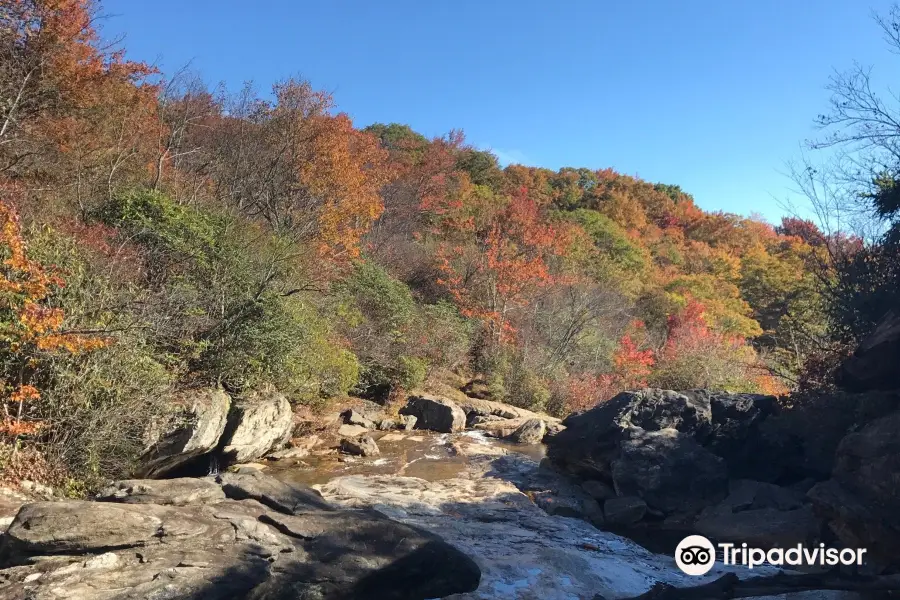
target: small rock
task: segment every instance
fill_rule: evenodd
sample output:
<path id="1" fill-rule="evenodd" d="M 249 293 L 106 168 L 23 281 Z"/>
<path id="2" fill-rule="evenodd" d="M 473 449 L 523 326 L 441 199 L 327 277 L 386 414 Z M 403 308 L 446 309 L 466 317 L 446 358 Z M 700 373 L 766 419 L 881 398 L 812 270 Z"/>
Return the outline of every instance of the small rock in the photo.
<path id="1" fill-rule="evenodd" d="M 359 436 L 368 432 L 368 428 L 358 425 L 349 425 L 345 424 L 340 426 L 337 432 L 339 436 L 346 437 L 355 437 Z"/>
<path id="2" fill-rule="evenodd" d="M 507 439 L 516 443 L 529 444 L 537 444 L 541 442 L 546 432 L 546 426 L 543 420 L 532 418 L 521 424 Z"/>
<path id="3" fill-rule="evenodd" d="M 369 429 L 375 429 L 375 423 L 360 413 L 353 409 L 348 409 L 341 414 L 344 424 L 351 425 L 357 425 Z"/>
<path id="4" fill-rule="evenodd" d="M 597 480 L 587 480 L 582 483 L 582 489 L 593 498 L 601 502 L 617 497 L 613 488 L 605 483 Z"/>
<path id="5" fill-rule="evenodd" d="M 21 480 L 20 487 L 24 490 L 47 498 L 51 498 L 54 496 L 54 492 L 52 488 L 40 483 L 27 480 Z"/>
<path id="6" fill-rule="evenodd" d="M 268 468 L 267 465 L 259 463 L 252 462 L 250 463 L 246 463 L 230 467 L 231 472 L 239 473 L 254 472 L 259 472 L 264 470 Z"/>
<path id="7" fill-rule="evenodd" d="M 310 451 L 304 448 L 293 447 L 270 453 L 266 457 L 267 460 L 273 460 L 294 459 L 303 458 L 309 455 Z"/>
<path id="8" fill-rule="evenodd" d="M 398 427 L 406 431 L 411 431 L 414 429 L 417 422 L 417 417 L 414 415 L 400 415 L 398 418 Z"/>
<path id="9" fill-rule="evenodd" d="M 389 433 L 381 437 L 379 441 L 386 442 L 394 442 L 402 440 L 406 438 L 406 436 L 402 434 L 398 433 Z"/>
<path id="10" fill-rule="evenodd" d="M 538 492 L 534 494 L 534 500 L 535 504 L 550 515 L 574 518 L 581 518 L 584 516 L 582 504 L 576 499 L 572 497 L 560 496 L 552 492 Z"/>
<path id="11" fill-rule="evenodd" d="M 352 439 L 345 438 L 341 440 L 340 445 L 341 450 L 346 453 L 366 457 L 379 455 L 380 451 L 374 440 L 368 436 Z"/>
<path id="12" fill-rule="evenodd" d="M 378 424 L 378 430 L 383 431 L 390 431 L 396 427 L 396 423 L 391 419 L 382 419 Z"/>
<path id="13" fill-rule="evenodd" d="M 618 525 L 628 525 L 633 524 L 641 520 L 647 512 L 647 506 L 643 499 L 633 496 L 625 496 L 608 499 L 604 502 L 603 510 L 607 523 Z"/>

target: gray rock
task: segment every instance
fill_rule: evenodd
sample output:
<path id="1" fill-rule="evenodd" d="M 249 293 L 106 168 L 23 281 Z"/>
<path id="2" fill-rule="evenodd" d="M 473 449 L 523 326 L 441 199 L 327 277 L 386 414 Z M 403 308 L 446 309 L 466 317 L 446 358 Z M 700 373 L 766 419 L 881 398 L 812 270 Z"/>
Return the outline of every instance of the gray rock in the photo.
<path id="1" fill-rule="evenodd" d="M 367 429 L 374 429 L 376 426 L 375 422 L 359 412 L 353 409 L 348 409 L 340 414 L 344 424 L 361 426 Z"/>
<path id="2" fill-rule="evenodd" d="M 2 551 L 6 556 L 28 556 L 38 554 L 53 554 L 91 552 L 120 547 L 145 545 L 155 540 L 163 522 L 157 510 L 148 511 L 145 507 L 139 507 L 108 503 L 99 503 L 79 501 L 33 502 L 22 507 L 3 538 Z M 15 564 L 21 564 L 20 560 L 7 558 Z"/>
<path id="3" fill-rule="evenodd" d="M 751 546 L 766 548 L 794 546 L 798 544 L 811 545 L 819 540 L 821 521 L 814 516 L 811 507 L 805 506 L 791 510 L 780 510 L 772 508 L 751 509 L 733 513 L 719 508 L 707 509 L 698 516 L 694 526 L 699 533 L 717 541 L 745 543 Z"/>
<path id="4" fill-rule="evenodd" d="M 634 496 L 623 496 L 609 499 L 604 502 L 603 509 L 605 517 L 607 523 L 613 525 L 630 525 L 636 523 L 642 519 L 647 512 L 647 505 L 642 498 Z"/>
<path id="5" fill-rule="evenodd" d="M 357 437 L 368 432 L 369 430 L 363 426 L 357 425 L 349 425 L 345 424 L 340 426 L 337 432 L 339 436 L 346 437 Z"/>
<path id="6" fill-rule="evenodd" d="M 900 514 L 900 410 L 888 416 L 873 421 L 857 432 L 849 433 L 838 445 L 832 477 L 846 488 L 858 494 L 867 501 L 893 512 Z"/>
<path id="7" fill-rule="evenodd" d="M 310 453 L 309 449 L 302 447 L 292 447 L 277 451 L 266 454 L 266 459 L 271 460 L 298 459 L 306 457 Z"/>
<path id="8" fill-rule="evenodd" d="M 546 426 L 543 420 L 532 418 L 521 424 L 513 433 L 509 435 L 507 439 L 515 443 L 530 444 L 536 444 L 541 443 L 546 432 Z"/>
<path id="9" fill-rule="evenodd" d="M 674 429 L 690 437 L 696 436 L 705 437 L 711 429 L 712 414 L 708 395 L 694 392 L 681 393 L 667 390 L 647 389 L 631 392 L 624 392 L 586 412 L 568 417 L 563 422 L 565 430 L 544 439 L 548 446 L 548 456 L 560 467 L 586 479 L 610 480 L 610 463 L 619 453 L 619 444 L 637 430 L 656 431 L 663 429 Z"/>
<path id="10" fill-rule="evenodd" d="M 542 491 L 533 494 L 535 504 L 550 515 L 573 518 L 580 518 L 584 517 L 584 507 L 582 501 L 573 496 L 565 495 L 561 495 L 551 491 Z"/>
<path id="11" fill-rule="evenodd" d="M 417 421 L 417 417 L 413 415 L 400 415 L 398 418 L 398 427 L 403 430 L 410 431 L 414 429 L 416 425 Z"/>
<path id="12" fill-rule="evenodd" d="M 227 498 L 236 500 L 253 499 L 268 507 L 278 511 L 290 514 L 300 511 L 313 509 L 322 510 L 331 510 L 331 506 L 324 500 L 319 492 L 310 487 L 288 484 L 267 476 L 259 472 L 250 472 L 246 473 L 224 473 L 217 478 Z"/>
<path id="13" fill-rule="evenodd" d="M 383 419 L 379 422 L 377 427 L 379 431 L 389 431 L 397 427 L 397 425 L 395 421 L 391 419 Z"/>
<path id="14" fill-rule="evenodd" d="M 380 451 L 374 440 L 368 436 L 363 436 L 358 438 L 345 438 L 340 441 L 340 450 L 346 453 L 354 455 L 367 457 L 380 455 Z"/>
<path id="15" fill-rule="evenodd" d="M 73 600 L 115 599 L 120 600 L 195 598 L 222 600 L 238 598 L 348 600 L 364 598 L 407 600 L 442 597 L 474 591 L 480 582 L 480 569 L 471 559 L 430 532 L 391 520 L 378 512 L 352 510 L 328 511 L 306 506 L 294 516 L 276 512 L 251 499 L 225 500 L 212 505 L 172 506 L 86 502 L 35 503 L 23 506 L 0 545 L 2 596 L 5 600 L 27 600 L 63 596 Z M 272 489 L 276 484 L 255 483 Z"/>
<path id="16" fill-rule="evenodd" d="M 644 431 L 639 429 L 631 433 L 631 438 L 621 442 L 619 455 L 613 460 L 611 467 L 615 488 L 620 495 L 641 497 L 651 507 L 668 514 L 676 512 L 693 512 L 723 500 L 727 493 L 728 477 L 724 461 L 699 445 L 693 438 L 672 428 L 666 428 L 658 431 Z"/>
<path id="17" fill-rule="evenodd" d="M 880 321 L 872 333 L 863 340 L 852 356 L 845 361 L 838 374 L 839 382 L 844 387 L 853 391 L 888 390 L 896 390 L 900 389 L 900 327 L 900 314 L 888 312 Z"/>
<path id="18" fill-rule="evenodd" d="M 179 506 L 213 503 L 226 499 L 221 487 L 212 479 L 190 478 L 175 478 L 160 480 L 125 480 L 114 482 L 99 492 L 96 497 L 97 501 L 118 502 L 132 504 L 145 504 L 174 505 Z"/>
<path id="19" fill-rule="evenodd" d="M 189 462 L 214 450 L 217 446 L 226 426 L 231 399 L 224 391 L 216 389 L 204 389 L 185 393 L 176 400 L 183 409 L 157 432 L 149 434 L 152 441 L 139 460 L 135 474 L 139 477 L 157 478 L 168 474 Z"/>
<path id="20" fill-rule="evenodd" d="M 585 492 L 595 499 L 601 502 L 617 496 L 613 488 L 605 483 L 595 480 L 586 480 L 581 485 Z"/>
<path id="21" fill-rule="evenodd" d="M 585 498 L 582 502 L 582 511 L 584 518 L 598 528 L 602 528 L 605 524 L 605 518 L 603 510 L 599 502 L 593 498 Z"/>
<path id="22" fill-rule="evenodd" d="M 848 434 L 838 447 L 832 479 L 816 485 L 808 492 L 808 496 L 827 519 L 830 527 L 842 542 L 848 545 L 868 548 L 872 558 L 886 565 L 900 565 L 900 467 L 900 411 L 873 421 L 859 431 Z"/>
<path id="23" fill-rule="evenodd" d="M 400 414 L 413 416 L 417 418 L 416 429 L 424 429 L 446 433 L 451 433 L 464 430 L 466 425 L 466 415 L 455 403 L 447 399 L 427 395 L 409 396 L 407 405 L 400 410 Z"/>
<path id="24" fill-rule="evenodd" d="M 228 418 L 228 423 L 220 444 L 222 454 L 229 460 L 237 463 L 252 461 L 281 446 L 288 440 L 293 428 L 293 414 L 290 404 L 284 396 L 271 388 L 251 392 L 233 403 Z"/>
<path id="25" fill-rule="evenodd" d="M 712 417 L 709 434 L 704 438 L 697 438 L 707 449 L 724 459 L 732 476 L 753 478 L 771 469 L 771 458 L 760 453 L 760 449 L 754 438 L 763 422 L 775 411 L 777 399 L 773 396 L 750 394 L 722 394 L 698 390 L 697 394 L 708 395 L 710 404 Z"/>

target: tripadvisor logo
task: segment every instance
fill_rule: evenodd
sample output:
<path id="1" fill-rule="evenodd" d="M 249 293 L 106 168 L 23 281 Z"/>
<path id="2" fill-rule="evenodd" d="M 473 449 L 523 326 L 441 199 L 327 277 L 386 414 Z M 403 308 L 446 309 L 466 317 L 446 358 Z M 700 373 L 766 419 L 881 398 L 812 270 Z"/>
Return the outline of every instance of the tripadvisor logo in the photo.
<path id="1" fill-rule="evenodd" d="M 718 548 L 724 565 L 728 566 L 741 565 L 751 569 L 757 566 L 767 565 L 778 566 L 799 566 L 804 565 L 817 566 L 862 565 L 866 549 L 838 548 L 826 548 L 824 544 L 809 549 L 801 544 L 787 548 L 774 548 L 767 550 L 751 547 L 747 544 L 719 543 Z M 696 576 L 704 575 L 710 571 L 716 562 L 716 546 L 704 536 L 692 535 L 683 539 L 677 546 L 674 557 L 677 565 L 686 574 Z"/>

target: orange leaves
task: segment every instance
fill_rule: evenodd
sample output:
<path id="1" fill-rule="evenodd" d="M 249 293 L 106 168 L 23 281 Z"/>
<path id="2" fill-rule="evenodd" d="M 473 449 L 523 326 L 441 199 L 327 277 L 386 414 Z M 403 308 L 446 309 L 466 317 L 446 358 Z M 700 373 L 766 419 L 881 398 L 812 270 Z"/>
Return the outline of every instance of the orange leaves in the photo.
<path id="1" fill-rule="evenodd" d="M 466 315 L 478 317 L 490 323 L 498 340 L 508 339 L 514 332 L 509 313 L 524 306 L 535 291 L 552 284 L 555 280 L 548 261 L 553 256 L 562 254 L 571 240 L 565 230 L 550 223 L 534 200 L 521 188 L 513 197 L 500 200 L 475 188 L 463 176 L 457 179 L 459 188 L 444 191 L 445 196 L 423 200 L 423 210 L 428 210 L 435 221 L 434 233 L 441 237 L 442 242 L 437 251 L 442 275 L 438 282 L 446 287 Z"/>
<path id="2" fill-rule="evenodd" d="M 29 380 L 40 365 L 41 355 L 61 351 L 73 353 L 95 350 L 105 345 L 105 340 L 92 336 L 84 336 L 63 331 L 64 315 L 62 310 L 48 304 L 54 290 L 62 285 L 62 280 L 28 257 L 16 212 L 6 203 L 0 201 L 0 254 L 4 256 L 0 275 L 0 354 L 6 354 L 6 362 L 17 364 L 15 381 L 5 381 L 6 402 L 19 405 L 15 419 L 8 414 L 0 425 L 0 431 L 9 435 L 22 435 L 36 432 L 40 424 L 22 422 L 22 407 L 26 402 L 40 398 L 39 389 Z"/>
<path id="3" fill-rule="evenodd" d="M 357 257 L 359 240 L 385 209 L 379 193 L 382 186 L 388 181 L 387 152 L 379 146 L 377 138 L 354 129 L 349 117 L 342 114 L 335 117 L 324 116 L 314 117 L 317 134 L 308 142 L 311 146 L 307 150 L 313 158 L 298 165 L 299 179 L 314 194 L 324 199 L 318 215 L 318 243 L 320 252 L 324 255 L 342 253 L 349 257 Z"/>

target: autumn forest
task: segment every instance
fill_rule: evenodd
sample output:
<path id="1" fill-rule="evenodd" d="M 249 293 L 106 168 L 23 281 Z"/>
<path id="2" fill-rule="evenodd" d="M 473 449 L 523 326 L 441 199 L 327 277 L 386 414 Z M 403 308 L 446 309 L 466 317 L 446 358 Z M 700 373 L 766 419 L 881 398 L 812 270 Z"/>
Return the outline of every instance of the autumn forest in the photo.
<path id="1" fill-rule="evenodd" d="M 356 126 L 329 95 L 294 77 L 265 90 L 249 85 L 237 92 L 209 86 L 190 69 L 164 74 L 103 43 L 94 20 L 98 7 L 88 0 L 5 0 L 0 3 L 0 278 L 0 368 L 3 377 L 0 463 L 7 479 L 35 474 L 77 487 L 124 472 L 140 450 L 146 425 L 165 413 L 179 390 L 217 383 L 232 392 L 272 384 L 294 403 L 317 411 L 335 397 L 351 395 L 385 402 L 420 386 L 465 388 L 473 394 L 561 416 L 591 407 L 626 389 L 649 386 L 671 389 L 705 388 L 777 394 L 829 386 L 830 369 L 895 300 L 875 295 L 892 277 L 876 259 L 895 242 L 793 216 L 774 224 L 752 216 L 702 211 L 679 185 L 646 181 L 596 165 L 553 170 L 517 165 L 501 167 L 495 154 L 469 145 L 461 130 L 431 139 L 400 123 Z M 883 223 L 897 216 L 891 179 L 867 179 L 861 203 L 874 201 Z M 859 265 L 883 269 L 860 276 Z"/>

